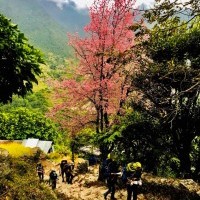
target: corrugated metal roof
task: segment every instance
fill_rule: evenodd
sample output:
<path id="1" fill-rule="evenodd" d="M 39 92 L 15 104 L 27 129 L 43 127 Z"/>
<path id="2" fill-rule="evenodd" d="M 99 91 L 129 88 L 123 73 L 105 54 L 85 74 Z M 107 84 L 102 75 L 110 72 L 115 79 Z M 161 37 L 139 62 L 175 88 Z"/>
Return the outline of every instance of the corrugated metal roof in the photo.
<path id="1" fill-rule="evenodd" d="M 46 153 L 48 153 L 52 146 L 52 141 L 40 141 L 39 139 L 37 146 L 38 147 Z"/>
<path id="2" fill-rule="evenodd" d="M 29 139 L 24 139 L 22 142 L 22 144 L 26 147 L 32 147 L 30 148 L 38 147 L 43 151 L 46 153 L 50 152 L 49 151 L 52 147 L 52 141 L 43 141 L 38 139 L 32 138 L 27 138 Z"/>
<path id="3" fill-rule="evenodd" d="M 39 141 L 39 139 L 29 138 L 24 140 L 23 139 L 22 144 L 26 147 L 31 147 L 32 148 L 37 147 L 37 145 Z"/>

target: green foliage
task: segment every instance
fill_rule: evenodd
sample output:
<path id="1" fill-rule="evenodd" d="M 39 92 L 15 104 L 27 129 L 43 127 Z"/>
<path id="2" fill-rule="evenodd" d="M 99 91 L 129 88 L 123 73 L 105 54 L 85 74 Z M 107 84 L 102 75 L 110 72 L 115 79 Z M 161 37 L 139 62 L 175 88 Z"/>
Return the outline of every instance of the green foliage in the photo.
<path id="1" fill-rule="evenodd" d="M 56 200 L 57 198 L 55 194 L 53 194 L 49 188 L 39 182 L 38 178 L 36 175 L 36 163 L 29 159 L 23 160 L 23 158 L 13 159 L 9 157 L 6 157 L 0 156 L 0 160 L 1 164 L 0 169 L 0 199 L 5 199 L 26 200 L 43 200 L 47 199 Z"/>
<path id="2" fill-rule="evenodd" d="M 200 72 L 199 68 L 200 60 L 200 56 L 198 52 L 200 52 L 200 33 L 199 28 L 200 24 L 198 19 L 192 21 L 188 24 L 180 23 L 177 18 L 172 18 L 174 19 L 164 21 L 163 23 L 155 25 L 151 32 L 150 38 L 146 45 L 146 51 L 149 58 L 149 67 L 146 66 L 144 71 L 134 80 L 135 84 L 144 95 L 139 105 L 143 111 L 147 112 L 158 119 L 161 127 L 163 127 L 165 136 L 170 143 L 173 143 L 173 154 L 170 150 L 171 157 L 167 157 L 165 158 L 177 157 L 180 161 L 180 168 L 178 167 L 180 172 L 184 174 L 191 174 L 191 159 L 190 155 L 191 151 L 191 145 L 194 138 L 199 135 L 200 126 L 199 125 L 199 80 Z M 144 106 L 147 101 L 149 106 Z"/>
<path id="3" fill-rule="evenodd" d="M 163 66 L 161 69 L 166 71 L 183 70 L 185 65 L 186 59 L 189 59 L 192 64 L 192 68 L 197 69 L 200 63 L 199 52 L 200 47 L 199 43 L 200 37 L 199 26 L 200 28 L 199 18 L 193 21 L 189 24 L 184 24 L 184 22 L 180 23 L 176 17 L 171 20 L 167 20 L 161 24 L 156 24 L 151 33 L 151 38 L 150 40 L 151 46 L 148 47 L 151 52 L 151 56 L 153 60 L 157 62 L 161 62 L 159 66 Z M 174 27 L 178 27 L 179 25 L 180 27 L 175 29 Z M 163 31 L 164 27 L 167 30 Z M 163 67 L 167 65 L 169 67 Z"/>
<path id="4" fill-rule="evenodd" d="M 193 140 L 191 146 L 191 154 L 190 152 L 191 160 L 192 164 L 193 172 L 197 174 L 199 173 L 200 157 L 200 136 L 196 136 Z"/>
<path id="5" fill-rule="evenodd" d="M 81 152 L 79 152 L 80 147 L 87 146 L 94 146 L 98 145 L 94 142 L 96 142 L 96 135 L 95 131 L 89 128 L 85 128 L 83 129 L 73 137 L 70 138 L 69 142 L 69 146 L 72 153 L 72 154 L 77 153 L 77 154 Z M 72 156 L 74 156 L 73 154 Z"/>
<path id="6" fill-rule="evenodd" d="M 160 161 L 160 157 L 163 153 L 163 150 L 169 153 L 170 151 L 170 140 L 163 133 L 162 129 L 160 129 L 158 121 L 145 114 L 134 111 L 134 112 L 129 114 L 123 119 L 122 123 L 124 127 L 119 138 L 115 141 L 116 149 L 120 152 L 124 152 L 119 155 L 124 162 L 129 162 L 133 160 L 139 161 L 143 164 L 145 171 L 150 171 L 156 173 L 156 170 Z"/>
<path id="7" fill-rule="evenodd" d="M 160 154 L 159 161 L 157 164 L 156 169 L 156 175 L 160 176 L 165 177 L 175 178 L 178 177 L 180 169 L 180 160 L 178 158 L 174 157 L 173 156 L 173 152 L 170 152 L 170 155 L 169 153 L 167 154 L 164 153 Z"/>
<path id="8" fill-rule="evenodd" d="M 62 80 L 64 78 L 72 78 L 72 77 L 74 74 L 75 69 L 74 69 L 77 65 L 77 61 L 70 58 L 68 59 L 60 58 L 60 57 L 55 55 L 51 53 L 49 53 L 46 57 L 46 61 L 49 67 L 48 73 L 47 74 L 54 79 L 58 80 Z M 71 57 L 73 58 L 72 55 Z"/>
<path id="9" fill-rule="evenodd" d="M 75 139 L 80 146 L 90 145 L 94 144 L 94 139 L 96 132 L 90 128 L 86 128 L 82 130 L 79 132 L 80 133 L 76 135 Z"/>
<path id="10" fill-rule="evenodd" d="M 56 152 L 60 153 L 58 154 L 66 155 L 70 153 L 70 139 L 68 135 L 64 132 L 62 132 L 58 134 L 54 141 L 55 143 L 54 147 L 55 147 Z"/>
<path id="11" fill-rule="evenodd" d="M 54 140 L 56 137 L 58 133 L 56 126 L 53 124 L 51 120 L 47 119 L 44 115 L 39 112 L 31 110 L 29 110 L 25 108 L 15 108 L 8 113 L 4 112 L 0 113 L 0 137 L 3 139 L 20 139 L 33 138 L 37 138 L 45 140 Z"/>
<path id="12" fill-rule="evenodd" d="M 42 90 L 37 92 L 32 93 L 28 93 L 24 98 L 17 97 L 16 95 L 14 96 L 12 102 L 1 106 L 0 110 L 3 112 L 9 112 L 13 109 L 15 109 L 21 107 L 29 109 L 34 109 L 32 110 L 38 111 L 42 113 L 43 113 L 47 112 L 49 105 L 49 101 L 48 103 L 46 96 L 45 98 L 46 92 L 45 90 Z"/>
<path id="13" fill-rule="evenodd" d="M 36 76 L 41 74 L 40 63 L 44 63 L 43 62 L 40 51 L 36 49 L 28 43 L 23 33 L 21 33 L 16 25 L 11 23 L 12 22 L 2 15 L 0 15 L 0 77 L 1 81 L 0 88 L 0 102 L 6 103 L 12 100 L 12 94 L 16 94 L 20 96 L 25 96 L 28 91 L 32 91 L 33 86 L 33 82 L 37 83 Z"/>
<path id="14" fill-rule="evenodd" d="M 197 18 L 200 15 L 199 8 L 200 5 L 199 0 L 192 0 L 182 1 L 180 2 L 176 0 L 172 0 L 168 1 L 169 0 L 164 1 L 160 0 L 156 0 L 156 1 L 153 8 L 145 11 L 145 16 L 151 23 L 157 21 L 155 22 L 161 23 L 175 16 L 178 18 L 182 18 L 187 23 L 189 23 L 191 19 Z"/>

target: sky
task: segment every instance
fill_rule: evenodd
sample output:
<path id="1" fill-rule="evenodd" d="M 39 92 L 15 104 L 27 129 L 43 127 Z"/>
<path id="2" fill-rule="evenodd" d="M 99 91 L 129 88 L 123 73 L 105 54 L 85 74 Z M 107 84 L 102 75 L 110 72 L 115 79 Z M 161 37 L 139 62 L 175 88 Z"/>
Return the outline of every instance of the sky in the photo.
<path id="1" fill-rule="evenodd" d="M 72 1 L 76 3 L 77 7 L 78 8 L 80 9 L 88 7 L 92 4 L 94 0 L 48 0 L 51 1 L 56 2 L 57 6 L 61 8 L 62 8 L 63 4 L 64 4 L 68 3 Z M 149 5 L 153 4 L 154 0 L 137 0 L 136 6 L 141 4 L 144 3 L 148 5 Z"/>
<path id="2" fill-rule="evenodd" d="M 87 6 L 90 6 L 93 2 L 95 0 L 73 0 L 77 5 L 79 8 L 83 8 Z M 143 3 L 148 4 L 150 4 L 154 2 L 154 0 L 137 0 L 137 4 L 139 5 Z"/>

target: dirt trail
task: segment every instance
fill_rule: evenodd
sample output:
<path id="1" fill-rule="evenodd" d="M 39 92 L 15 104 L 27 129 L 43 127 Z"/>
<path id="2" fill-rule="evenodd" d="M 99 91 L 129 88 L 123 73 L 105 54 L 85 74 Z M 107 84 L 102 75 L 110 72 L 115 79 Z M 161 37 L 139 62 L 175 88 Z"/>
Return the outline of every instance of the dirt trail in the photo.
<path id="1" fill-rule="evenodd" d="M 98 166 L 90 166 L 89 169 L 88 173 L 84 174 L 78 174 L 74 177 L 73 182 L 73 184 L 67 184 L 66 182 L 62 182 L 62 180 L 61 176 L 59 176 L 59 180 L 57 182 L 57 188 L 56 190 L 66 195 L 66 199 L 73 200 L 104 200 L 103 195 L 103 194 L 107 189 L 106 185 L 98 181 L 97 182 L 98 174 Z M 59 163 L 53 163 L 46 161 L 47 162 L 43 163 L 45 170 L 45 180 L 49 179 L 48 174 L 49 174 L 51 169 L 55 169 L 58 174 L 59 174 Z M 115 197 L 119 200 L 126 200 L 126 190 L 117 188 L 116 191 Z M 138 200 L 146 200 L 142 194 L 138 195 Z M 110 196 L 108 195 L 107 199 L 110 199 Z"/>

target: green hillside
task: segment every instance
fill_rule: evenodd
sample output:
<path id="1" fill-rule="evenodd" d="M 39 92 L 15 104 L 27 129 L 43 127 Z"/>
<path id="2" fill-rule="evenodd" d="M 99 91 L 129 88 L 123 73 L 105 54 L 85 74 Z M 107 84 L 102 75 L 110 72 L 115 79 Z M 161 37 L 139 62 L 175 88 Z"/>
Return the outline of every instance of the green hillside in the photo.
<path id="1" fill-rule="evenodd" d="M 46 54 L 50 52 L 63 57 L 70 57 L 70 49 L 67 45 L 67 38 L 66 34 L 68 30 L 57 23 L 39 4 L 36 0 L 0 0 L 0 13 L 4 14 L 4 15 L 12 20 L 12 22 L 17 24 L 20 30 L 25 33 L 25 35 L 29 40 L 31 44 L 40 49 Z"/>
<path id="2" fill-rule="evenodd" d="M 88 9 L 77 9 L 75 3 L 70 1 L 70 2 L 64 4 L 62 8 L 62 9 L 57 6 L 56 5 L 55 3 L 48 0 L 36 0 L 40 5 L 57 23 L 66 28 L 69 32 L 74 33 L 72 32 L 77 32 L 81 35 L 85 34 L 84 33 L 83 29 L 85 26 L 89 21 Z"/>

